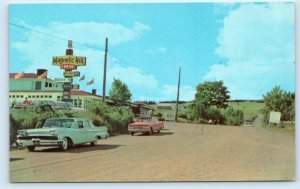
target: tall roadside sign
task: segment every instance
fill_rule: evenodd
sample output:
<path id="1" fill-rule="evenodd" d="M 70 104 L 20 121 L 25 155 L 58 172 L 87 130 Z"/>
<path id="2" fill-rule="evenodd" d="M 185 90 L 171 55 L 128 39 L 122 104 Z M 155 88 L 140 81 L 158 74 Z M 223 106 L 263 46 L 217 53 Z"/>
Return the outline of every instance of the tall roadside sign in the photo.
<path id="1" fill-rule="evenodd" d="M 79 85 L 75 84 L 72 84 L 73 80 L 72 78 L 75 77 L 79 77 L 81 72 L 72 70 L 77 70 L 78 65 L 79 66 L 86 66 L 86 57 L 76 56 L 73 55 L 72 42 L 70 39 L 68 42 L 68 49 L 66 49 L 66 55 L 64 56 L 56 56 L 52 58 L 52 65 L 54 66 L 58 66 L 64 71 L 63 76 L 64 74 L 64 78 L 55 78 L 55 81 L 58 82 L 64 83 L 63 86 L 63 92 L 62 101 L 68 102 L 72 101 L 71 98 L 71 91 L 72 89 L 77 90 L 79 89 Z"/>

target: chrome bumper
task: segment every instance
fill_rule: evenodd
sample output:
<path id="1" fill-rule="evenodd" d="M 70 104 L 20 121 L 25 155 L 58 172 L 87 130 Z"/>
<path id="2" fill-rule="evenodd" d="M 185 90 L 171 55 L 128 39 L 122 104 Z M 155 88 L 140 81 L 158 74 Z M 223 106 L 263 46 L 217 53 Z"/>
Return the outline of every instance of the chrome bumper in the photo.
<path id="1" fill-rule="evenodd" d="M 36 139 L 33 139 L 29 140 L 17 140 L 17 142 L 19 145 L 24 147 L 29 146 L 59 146 L 63 144 L 63 141 L 61 140 L 46 140 Z"/>

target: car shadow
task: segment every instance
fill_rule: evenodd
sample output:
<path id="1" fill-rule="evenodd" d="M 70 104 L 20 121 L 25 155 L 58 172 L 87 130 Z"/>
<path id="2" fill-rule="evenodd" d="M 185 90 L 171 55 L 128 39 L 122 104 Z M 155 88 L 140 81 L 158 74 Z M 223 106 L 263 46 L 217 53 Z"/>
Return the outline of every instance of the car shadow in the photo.
<path id="1" fill-rule="evenodd" d="M 25 159 L 23 158 L 10 158 L 10 162 L 13 161 L 17 161 Z"/>
<path id="2" fill-rule="evenodd" d="M 172 135 L 175 133 L 171 132 L 161 132 L 159 133 L 155 132 L 151 135 L 150 135 L 147 133 L 137 133 L 133 135 L 136 136 L 161 136 L 168 135 Z"/>
<path id="3" fill-rule="evenodd" d="M 88 144 L 81 144 L 83 145 L 78 145 L 70 147 L 67 151 L 62 151 L 58 148 L 60 147 L 39 148 L 36 148 L 34 152 L 38 152 L 36 153 L 43 152 L 51 152 L 68 153 L 82 153 L 94 151 L 98 151 L 109 150 L 117 148 L 125 145 L 117 145 L 103 144 L 99 144 L 95 146 L 92 146 Z"/>

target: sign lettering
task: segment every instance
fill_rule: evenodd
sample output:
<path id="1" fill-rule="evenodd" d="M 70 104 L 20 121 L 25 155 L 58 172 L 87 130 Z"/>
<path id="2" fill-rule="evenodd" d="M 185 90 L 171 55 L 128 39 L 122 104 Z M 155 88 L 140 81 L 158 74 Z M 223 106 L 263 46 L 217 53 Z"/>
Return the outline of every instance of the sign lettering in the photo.
<path id="1" fill-rule="evenodd" d="M 53 57 L 52 65 L 57 66 L 61 66 L 63 64 L 72 64 L 76 66 L 85 66 L 86 64 L 86 57 L 75 56 L 69 55 L 65 55 L 67 56 L 59 56 Z"/>
<path id="2" fill-rule="evenodd" d="M 80 72 L 76 71 L 72 72 L 74 71 L 65 71 L 64 73 L 64 77 L 79 77 L 80 76 Z"/>
<path id="3" fill-rule="evenodd" d="M 73 79 L 71 78 L 55 78 L 55 80 L 54 78 L 55 82 L 64 83 L 68 82 L 72 83 Z"/>
<path id="4" fill-rule="evenodd" d="M 77 68 L 77 66 L 72 64 L 62 64 L 61 63 L 60 68 L 66 70 L 67 71 L 76 70 Z"/>

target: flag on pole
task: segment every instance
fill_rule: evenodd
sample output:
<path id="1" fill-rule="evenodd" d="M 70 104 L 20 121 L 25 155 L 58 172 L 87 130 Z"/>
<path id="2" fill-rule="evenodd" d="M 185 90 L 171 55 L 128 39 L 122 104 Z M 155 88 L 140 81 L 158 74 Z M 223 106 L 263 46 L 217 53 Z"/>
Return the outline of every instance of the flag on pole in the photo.
<path id="1" fill-rule="evenodd" d="M 83 77 L 80 77 L 79 81 L 85 80 L 85 75 L 81 76 Z"/>
<path id="2" fill-rule="evenodd" d="M 92 81 L 87 82 L 87 86 L 88 86 L 94 83 L 94 79 L 90 80 Z"/>
<path id="3" fill-rule="evenodd" d="M 38 76 L 38 78 L 46 78 L 47 76 L 47 71 L 44 72 L 44 73 Z"/>
<path id="4" fill-rule="evenodd" d="M 25 76 L 24 72 L 22 72 L 17 74 L 13 77 L 16 79 L 23 78 Z"/>

